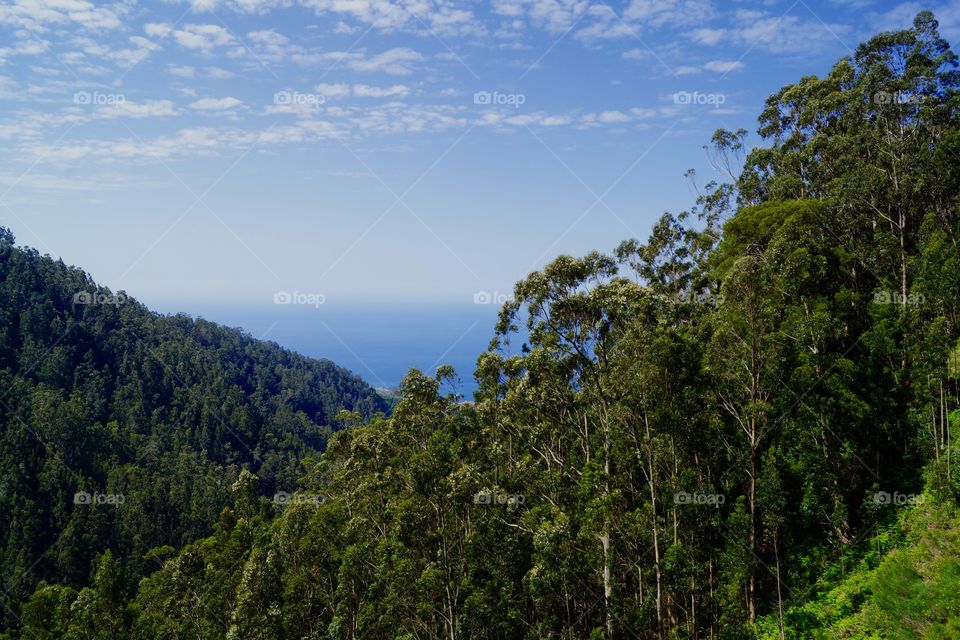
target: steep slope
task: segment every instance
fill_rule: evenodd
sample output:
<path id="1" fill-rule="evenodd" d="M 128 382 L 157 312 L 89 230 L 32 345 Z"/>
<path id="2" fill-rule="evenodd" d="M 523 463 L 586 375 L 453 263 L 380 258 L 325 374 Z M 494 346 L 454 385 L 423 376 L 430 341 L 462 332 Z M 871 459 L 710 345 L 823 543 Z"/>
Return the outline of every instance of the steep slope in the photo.
<path id="1" fill-rule="evenodd" d="M 878 528 L 877 533 L 862 544 L 860 549 L 821 573 L 815 593 L 811 593 L 808 601 L 785 610 L 783 637 L 800 640 L 808 638 L 872 640 L 878 638 L 900 638 L 906 640 L 946 640 L 960 635 L 960 600 L 957 596 L 960 585 L 960 522 L 955 501 L 950 496 L 939 496 L 932 492 L 912 498 L 911 504 L 904 505 L 894 521 Z M 782 638 L 777 617 L 771 614 L 758 625 L 758 638 L 773 640 Z"/>
<path id="2" fill-rule="evenodd" d="M 98 287 L 84 272 L 14 245 L 14 236 L 0 227 L 0 561 L 7 601 L 0 618 L 11 624 L 17 604 L 41 580 L 86 584 L 94 556 L 112 548 L 125 584 L 135 581 L 146 569 L 145 553 L 154 546 L 183 544 L 209 533 L 221 510 L 234 502 L 230 487 L 244 468 L 258 473 L 263 492 L 292 491 L 302 470 L 300 459 L 322 449 L 341 409 L 369 417 L 388 408 L 383 399 L 358 377 L 328 361 L 311 359 L 207 321 L 153 313 L 130 297 Z"/>

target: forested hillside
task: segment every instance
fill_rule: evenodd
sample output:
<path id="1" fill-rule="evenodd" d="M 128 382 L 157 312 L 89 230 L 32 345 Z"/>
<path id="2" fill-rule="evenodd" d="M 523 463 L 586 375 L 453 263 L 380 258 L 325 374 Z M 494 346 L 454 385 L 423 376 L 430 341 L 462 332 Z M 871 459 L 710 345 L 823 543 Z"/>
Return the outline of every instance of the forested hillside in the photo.
<path id="1" fill-rule="evenodd" d="M 903 507 L 894 523 L 881 525 L 857 552 L 841 556 L 819 576 L 816 595 L 796 603 L 783 613 L 788 637 L 821 639 L 848 638 L 858 640 L 893 638 L 905 640 L 948 640 L 960 636 L 960 517 L 955 500 L 945 496 L 925 494 L 916 497 L 914 505 Z M 778 616 L 771 615 L 760 621 L 760 637 L 771 640 L 781 638 Z"/>
<path id="2" fill-rule="evenodd" d="M 17 627 L 18 603 L 32 593 L 39 580 L 78 586 L 88 583 L 94 557 L 109 550 L 116 560 L 118 583 L 130 588 L 153 568 L 150 550 L 166 546 L 178 547 L 211 534 L 221 510 L 235 503 L 230 489 L 245 468 L 257 474 L 265 491 L 292 491 L 303 472 L 301 459 L 322 449 L 342 408 L 368 417 L 387 408 L 377 394 L 359 378 L 327 361 L 315 361 L 206 321 L 157 315 L 124 294 L 101 289 L 83 272 L 16 246 L 10 232 L 0 228 L 0 441 L 0 564 L 3 576 L 4 606 L 0 618 L 4 626 Z"/>
<path id="3" fill-rule="evenodd" d="M 851 637 L 946 638 L 957 631 L 956 505 L 960 490 L 951 429 L 960 421 L 960 129 L 958 60 L 926 11 L 910 30 L 877 35 L 820 77 L 806 77 L 770 96 L 759 119 L 760 146 L 748 150 L 745 131 L 718 131 L 705 149 L 726 179 L 699 185 L 696 207 L 662 217 L 647 241 L 627 240 L 610 253 L 558 258 L 518 283 L 474 372 L 480 388 L 470 403 L 447 390 L 454 373 L 444 366 L 433 376 L 410 371 L 391 415 L 368 418 L 379 406 L 360 386 L 340 387 L 339 403 L 359 409 L 308 464 L 301 488 L 288 500 L 271 497 L 295 477 L 296 456 L 320 444 L 332 401 L 314 399 L 303 380 L 321 367 L 205 324 L 151 316 L 134 306 L 76 310 L 68 302 L 83 276 L 4 245 L 4 264 L 30 262 L 74 280 L 51 293 L 22 293 L 41 279 L 25 268 L 4 305 L 6 387 L 22 386 L 5 412 L 4 473 L 15 473 L 5 563 L 28 563 L 45 547 L 36 538 L 51 527 L 72 537 L 31 574 L 47 578 L 17 609 L 22 590 L 8 600 L 21 620 L 12 638 L 252 639 L 773 638 Z M 67 506 L 76 487 L 71 468 L 111 492 L 147 486 L 158 490 L 118 506 L 81 511 Z M 188 469 L 141 484 L 140 456 L 161 467 Z M 200 343 L 246 364 L 208 369 Z M 63 347 L 55 341 L 78 317 L 86 330 Z M 197 396 L 174 383 L 177 376 L 197 381 Z M 250 469 L 220 480 L 219 466 Z M 82 588 L 87 559 L 96 556 L 88 587 Z M 211 537 L 189 541 L 213 522 Z M 259 366 L 282 356 L 286 368 Z"/>

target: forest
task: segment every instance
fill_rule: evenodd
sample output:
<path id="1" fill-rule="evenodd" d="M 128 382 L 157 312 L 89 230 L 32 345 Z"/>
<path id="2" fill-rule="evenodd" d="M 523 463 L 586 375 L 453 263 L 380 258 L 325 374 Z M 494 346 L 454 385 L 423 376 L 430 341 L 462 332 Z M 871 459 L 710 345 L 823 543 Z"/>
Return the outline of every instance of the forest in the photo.
<path id="1" fill-rule="evenodd" d="M 821 76 L 806 76 L 770 95 L 759 117 L 759 146 L 748 148 L 746 131 L 718 130 L 703 148 L 723 178 L 702 183 L 690 172 L 698 197 L 689 211 L 663 214 L 646 240 L 628 239 L 608 253 L 560 257 L 518 281 L 472 374 L 480 387 L 470 400 L 457 394 L 457 371 L 409 372 L 392 407 L 353 374 L 202 320 L 154 314 L 125 295 L 97 287 L 83 272 L 16 246 L 8 231 L 0 237 L 0 558 L 4 579 L 0 637 L 13 639 L 328 640 L 891 638 L 934 640 L 960 637 L 960 480 L 952 432 L 960 415 L 960 71 L 932 13 L 920 12 L 909 29 L 875 35 Z"/>
<path id="2" fill-rule="evenodd" d="M 322 449 L 338 423 L 336 413 L 347 409 L 367 418 L 387 410 L 387 405 L 365 382 L 330 362 L 313 360 L 202 320 L 153 314 L 126 294 L 98 288 L 84 272 L 15 246 L 10 232 L 0 228 L 0 506 L 0 553 L 5 607 L 0 612 L 0 622 L 6 629 L 19 627 L 19 606 L 42 581 L 59 585 L 86 585 L 95 560 L 107 553 L 118 565 L 118 584 L 132 585 L 155 568 L 155 558 L 209 535 L 222 509 L 235 505 L 231 487 L 245 473 L 255 473 L 264 491 L 289 492 L 296 488 L 304 460 Z"/>

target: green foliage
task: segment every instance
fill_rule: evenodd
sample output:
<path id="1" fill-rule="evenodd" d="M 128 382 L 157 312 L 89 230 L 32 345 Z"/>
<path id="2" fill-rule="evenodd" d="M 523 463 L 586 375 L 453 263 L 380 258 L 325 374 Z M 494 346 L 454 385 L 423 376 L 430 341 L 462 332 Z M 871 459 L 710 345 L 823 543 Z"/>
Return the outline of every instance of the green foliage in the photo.
<path id="1" fill-rule="evenodd" d="M 179 548 L 210 533 L 220 511 L 234 502 L 229 486 L 250 469 L 260 477 L 260 492 L 293 491 L 303 471 L 300 459 L 323 448 L 328 434 L 341 425 L 334 418 L 340 409 L 349 409 L 364 419 L 386 409 L 385 403 L 361 380 L 329 362 L 312 360 L 202 320 L 153 314 L 131 298 L 97 287 L 83 272 L 14 245 L 12 234 L 0 229 L 0 450 L 0 563 L 5 581 L 0 628 L 18 625 L 18 605 L 37 589 L 33 615 L 39 616 L 40 603 L 74 597 L 61 589 L 87 587 L 99 553 L 108 552 L 123 598 L 135 589 L 139 578 L 155 568 L 148 553 L 155 547 Z M 75 607 L 91 617 L 106 604 L 82 588 Z M 108 503 L 77 504 L 76 493 L 119 497 Z M 65 624 L 50 618 L 53 627 Z"/>
<path id="2" fill-rule="evenodd" d="M 745 256 L 763 254 L 772 238 L 787 224 L 801 225 L 805 220 L 815 219 L 822 209 L 822 202 L 814 200 L 791 200 L 789 201 L 772 201 L 757 205 L 742 208 L 729 220 L 723 226 L 723 239 L 713 257 L 717 277 L 722 279 L 738 259 Z"/>
<path id="3" fill-rule="evenodd" d="M 862 640 L 885 638 L 927 640 L 953 638 L 960 627 L 960 607 L 956 595 L 960 589 L 960 513 L 954 504 L 935 501 L 930 494 L 923 494 L 920 505 L 905 508 L 896 520 L 861 545 L 844 566 L 836 565 L 823 572 L 836 576 L 822 581 L 808 601 L 787 611 L 786 638 L 848 638 Z M 774 617 L 768 616 L 758 624 L 757 637 L 772 640 L 781 636 Z"/>

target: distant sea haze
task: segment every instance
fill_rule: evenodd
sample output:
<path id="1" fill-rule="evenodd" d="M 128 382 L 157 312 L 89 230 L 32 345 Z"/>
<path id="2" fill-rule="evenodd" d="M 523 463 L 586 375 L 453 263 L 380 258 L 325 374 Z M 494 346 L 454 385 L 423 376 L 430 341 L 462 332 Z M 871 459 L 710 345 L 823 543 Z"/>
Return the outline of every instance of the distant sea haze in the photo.
<path id="1" fill-rule="evenodd" d="M 145 301 L 152 309 L 164 313 L 185 313 L 231 327 L 239 327 L 255 338 L 272 341 L 309 357 L 326 358 L 354 372 L 374 387 L 395 388 L 411 367 L 433 375 L 439 365 L 453 365 L 460 378 L 458 392 L 469 398 L 477 387 L 473 374 L 477 358 L 488 346 L 493 334 L 499 304 L 481 299 L 460 304 L 426 303 L 415 304 L 357 303 L 347 304 L 316 300 L 312 305 L 298 301 L 244 305 L 187 301 Z"/>

